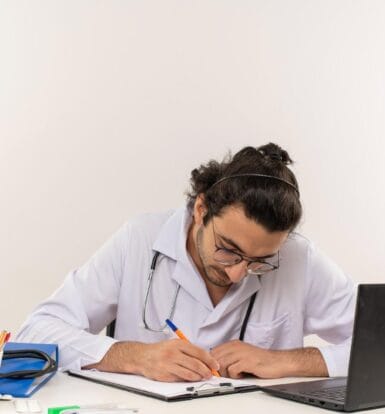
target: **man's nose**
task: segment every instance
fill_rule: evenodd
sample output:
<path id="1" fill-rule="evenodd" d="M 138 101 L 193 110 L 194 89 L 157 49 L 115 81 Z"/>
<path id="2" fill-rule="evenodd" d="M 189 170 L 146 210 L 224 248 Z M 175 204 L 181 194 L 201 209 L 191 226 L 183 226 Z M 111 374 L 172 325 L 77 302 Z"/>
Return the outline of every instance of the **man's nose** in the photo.
<path id="1" fill-rule="evenodd" d="M 233 283 L 237 283 L 239 282 L 246 276 L 247 272 L 247 267 L 248 263 L 243 260 L 237 264 L 230 266 L 226 267 L 225 271 L 230 279 Z"/>

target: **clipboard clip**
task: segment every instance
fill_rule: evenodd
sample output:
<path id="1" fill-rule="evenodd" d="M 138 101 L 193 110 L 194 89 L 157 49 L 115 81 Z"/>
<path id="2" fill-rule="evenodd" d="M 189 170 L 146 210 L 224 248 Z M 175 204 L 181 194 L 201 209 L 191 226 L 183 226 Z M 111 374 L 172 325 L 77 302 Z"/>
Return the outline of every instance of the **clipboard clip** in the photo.
<path id="1" fill-rule="evenodd" d="M 186 387 L 186 391 L 191 393 L 192 395 L 199 396 L 222 394 L 234 392 L 235 388 L 232 384 L 231 382 L 226 382 L 222 383 L 216 384 L 209 383 L 205 383 L 195 387 L 194 386 Z"/>

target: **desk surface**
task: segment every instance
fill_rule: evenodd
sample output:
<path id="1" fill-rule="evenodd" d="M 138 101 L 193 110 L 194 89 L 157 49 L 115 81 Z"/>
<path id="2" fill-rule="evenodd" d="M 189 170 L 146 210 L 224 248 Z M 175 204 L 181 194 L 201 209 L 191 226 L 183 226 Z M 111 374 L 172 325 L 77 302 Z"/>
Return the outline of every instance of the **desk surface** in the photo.
<path id="1" fill-rule="evenodd" d="M 32 398 L 38 400 L 45 414 L 48 407 L 61 406 L 77 404 L 105 403 L 110 402 L 126 404 L 133 408 L 139 408 L 139 414 L 181 414 L 196 414 L 199 410 L 199 414 L 211 414 L 215 413 L 228 414 L 234 414 L 238 412 L 242 414 L 251 414 L 262 413 L 275 414 L 330 413 L 330 411 L 270 396 L 260 391 L 228 395 L 177 402 L 166 402 L 105 386 L 69 376 L 63 373 L 57 373 L 45 386 L 34 394 Z M 0 401 L 0 414 L 6 413 L 10 414 L 15 413 L 13 402 Z M 380 408 L 370 413 L 385 414 L 385 408 Z M 275 383 L 283 382 L 282 380 L 268 382 Z M 267 383 L 257 379 L 256 383 Z"/>

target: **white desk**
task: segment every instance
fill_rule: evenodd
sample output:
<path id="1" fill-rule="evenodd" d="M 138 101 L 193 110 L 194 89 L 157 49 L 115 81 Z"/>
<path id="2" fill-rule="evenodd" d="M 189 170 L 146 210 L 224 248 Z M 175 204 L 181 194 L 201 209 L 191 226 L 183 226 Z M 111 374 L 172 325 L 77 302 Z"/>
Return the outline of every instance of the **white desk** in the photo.
<path id="1" fill-rule="evenodd" d="M 260 391 L 227 395 L 177 402 L 166 402 L 90 382 L 61 373 L 57 373 L 45 386 L 34 394 L 32 398 L 38 400 L 45 414 L 48 407 L 63 406 L 69 405 L 114 402 L 125 403 L 131 407 L 139 409 L 139 414 L 217 414 L 303 414 L 310 413 L 327 414 L 331 411 L 270 396 Z M 0 401 L 0 414 L 10 414 L 15 413 L 13 402 Z M 369 411 L 378 414 L 385 414 L 385 408 Z M 277 380 L 268 383 L 277 383 L 285 381 Z M 259 379 L 255 383 L 262 383 Z"/>

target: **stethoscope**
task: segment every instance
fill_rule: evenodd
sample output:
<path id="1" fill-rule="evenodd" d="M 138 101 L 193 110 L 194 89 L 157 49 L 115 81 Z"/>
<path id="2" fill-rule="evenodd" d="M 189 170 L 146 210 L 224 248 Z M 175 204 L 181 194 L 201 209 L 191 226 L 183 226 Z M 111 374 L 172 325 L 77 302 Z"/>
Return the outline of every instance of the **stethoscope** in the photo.
<path id="1" fill-rule="evenodd" d="M 146 292 L 145 296 L 143 309 L 142 314 L 142 320 L 144 329 L 148 330 L 152 332 L 164 332 L 167 327 L 166 323 L 159 328 L 154 328 L 150 326 L 146 319 L 146 313 L 149 297 L 151 290 L 153 277 L 156 267 L 157 261 L 160 255 L 160 251 L 155 251 L 151 264 L 147 282 Z M 250 297 L 248 307 L 242 323 L 239 338 L 240 341 L 243 341 L 249 318 L 253 308 L 258 292 L 257 291 Z M 177 284 L 173 296 L 172 302 L 168 316 L 164 318 L 164 320 L 168 319 L 172 320 L 175 312 L 176 304 L 181 285 Z"/>
<path id="2" fill-rule="evenodd" d="M 45 361 L 45 366 L 41 369 L 31 369 L 17 370 L 5 372 L 0 373 L 0 379 L 10 378 L 13 379 L 28 379 L 37 378 L 57 370 L 57 361 L 44 352 L 34 349 L 25 349 L 21 350 L 14 350 L 4 351 L 3 360 L 18 359 L 26 358 L 31 359 L 41 360 Z"/>

